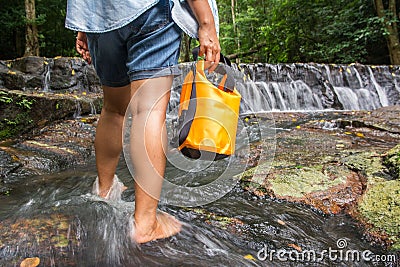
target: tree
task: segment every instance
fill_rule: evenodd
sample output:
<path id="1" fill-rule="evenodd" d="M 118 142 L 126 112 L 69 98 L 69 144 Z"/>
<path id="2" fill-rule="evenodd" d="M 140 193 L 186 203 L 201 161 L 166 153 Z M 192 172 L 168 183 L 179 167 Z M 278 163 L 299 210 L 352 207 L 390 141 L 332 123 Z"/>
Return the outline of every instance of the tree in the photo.
<path id="1" fill-rule="evenodd" d="M 400 52 L 399 35 L 397 23 L 398 21 L 397 15 L 396 0 L 388 0 L 388 8 L 385 10 L 384 4 L 382 0 L 374 0 L 375 8 L 378 16 L 383 24 L 383 26 L 386 31 L 385 35 L 389 52 L 391 63 L 395 65 L 400 65 Z"/>
<path id="2" fill-rule="evenodd" d="M 223 53 L 240 62 L 256 62 L 279 63 L 302 62 L 337 63 L 399 64 L 398 16 L 399 0 L 376 0 L 372 1 L 358 0 L 267 0 L 218 0 L 220 22 L 220 40 Z M 23 56 L 25 46 L 28 54 L 39 54 L 46 57 L 65 56 L 78 56 L 74 49 L 75 37 L 73 31 L 64 28 L 67 0 L 20 0 L 16 1 L 0 0 L 0 23 L 3 31 L 0 40 L 0 59 L 10 59 Z M 195 40 L 185 37 L 182 42 L 181 60 L 186 61 L 190 58 L 190 51 L 196 44 Z"/>
<path id="3" fill-rule="evenodd" d="M 25 34 L 26 28 L 25 23 L 23 19 L 21 19 L 25 17 L 24 5 L 24 1 L 17 1 L 17 3 L 10 5 L 8 0 L 0 0 L 0 25 L 2 25 L 2 35 L 0 39 L 0 55 L 1 59 L 10 59 L 23 56 L 25 48 Z"/>
<path id="4" fill-rule="evenodd" d="M 39 56 L 39 41 L 38 36 L 37 21 L 36 17 L 35 0 L 25 0 L 26 23 L 26 38 L 25 51 L 24 56 Z"/>

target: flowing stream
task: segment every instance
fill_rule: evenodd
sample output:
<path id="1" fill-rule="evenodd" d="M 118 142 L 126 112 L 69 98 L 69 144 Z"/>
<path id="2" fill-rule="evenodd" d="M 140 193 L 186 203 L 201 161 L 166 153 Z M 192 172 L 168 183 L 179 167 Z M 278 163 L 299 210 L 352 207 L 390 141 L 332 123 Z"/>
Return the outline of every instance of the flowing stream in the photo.
<path id="1" fill-rule="evenodd" d="M 279 202 L 266 198 L 256 197 L 244 191 L 238 186 L 222 198 L 210 204 L 202 206 L 199 210 L 162 205 L 160 208 L 174 215 L 185 224 L 181 233 L 174 237 L 138 246 L 131 242 L 129 236 L 129 219 L 133 209 L 134 196 L 131 175 L 122 162 L 117 172 L 122 180 L 129 188 L 123 195 L 123 201 L 119 203 L 106 203 L 89 194 L 96 172 L 92 161 L 87 167 L 66 171 L 53 175 L 32 177 L 21 183 L 9 197 L 1 197 L 0 220 L 11 223 L 20 218 L 27 219 L 26 228 L 13 229 L 20 232 L 18 239 L 0 250 L 0 266 L 19 266 L 17 259 L 36 256 L 40 258 L 44 266 L 297 266 L 301 265 L 314 266 L 378 266 L 351 257 L 346 261 L 342 253 L 352 251 L 357 254 L 366 251 L 376 254 L 384 253 L 364 241 L 354 221 L 346 216 L 325 216 L 305 206 Z M 62 247 L 41 242 L 39 238 L 57 238 L 57 228 L 47 237 L 40 237 L 41 229 L 30 229 L 31 220 L 38 217 L 45 223 L 58 223 L 51 214 L 56 214 L 68 218 L 67 223 L 69 241 Z M 316 253 L 316 259 L 296 262 L 288 260 L 288 255 L 297 256 L 296 246 Z M 210 214 L 226 219 L 235 218 L 233 225 L 224 224 L 212 219 Z M 176 173 L 169 165 L 166 178 L 172 181 Z M 347 242 L 346 248 L 338 249 L 339 242 Z M 330 249 L 335 251 L 330 256 L 326 254 Z M 255 259 L 248 259 L 250 254 Z M 282 254 L 278 257 L 277 250 Z"/>
<path id="2" fill-rule="evenodd" d="M 90 194 L 96 174 L 94 159 L 90 159 L 87 165 L 53 174 L 29 177 L 13 184 L 14 190 L 8 195 L 1 195 L 0 217 L 2 232 L 0 242 L 0 266 L 20 266 L 20 262 L 26 257 L 39 257 L 43 266 L 343 266 L 396 266 L 395 263 L 380 264 L 367 261 L 371 255 L 382 255 L 386 253 L 363 238 L 362 231 L 354 220 L 346 215 L 327 216 L 307 206 L 256 196 L 244 190 L 237 183 L 226 195 L 211 203 L 191 208 L 174 206 L 163 203 L 159 208 L 175 216 L 184 223 L 182 232 L 173 237 L 138 246 L 130 240 L 131 216 L 134 210 L 134 193 L 132 176 L 122 158 L 117 171 L 118 176 L 129 187 L 123 194 L 123 201 L 116 203 L 108 203 Z M 365 109 L 370 110 L 383 106 L 398 104 L 400 91 L 394 78 L 394 86 L 382 85 L 383 75 L 388 79 L 399 74 L 397 68 L 376 73 L 374 68 L 357 66 L 273 65 L 242 65 L 242 73 L 256 82 L 238 88 L 245 100 L 241 110 L 241 114 L 277 110 L 288 110 Z M 205 182 L 216 178 L 226 165 L 218 163 L 212 164 L 203 171 L 190 173 L 183 176 L 180 170 L 168 161 L 165 180 L 175 183 Z M 172 91 L 168 119 L 173 119 L 179 93 Z"/>

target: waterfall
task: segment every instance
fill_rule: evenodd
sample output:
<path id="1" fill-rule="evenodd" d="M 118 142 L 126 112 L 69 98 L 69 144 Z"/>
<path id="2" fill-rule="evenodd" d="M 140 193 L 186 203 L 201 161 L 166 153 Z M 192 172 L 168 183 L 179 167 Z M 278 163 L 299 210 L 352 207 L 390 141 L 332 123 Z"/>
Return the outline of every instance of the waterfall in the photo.
<path id="1" fill-rule="evenodd" d="M 90 115 L 97 115 L 97 112 L 96 107 L 92 99 L 88 99 L 90 106 L 91 110 Z"/>
<path id="2" fill-rule="evenodd" d="M 79 101 L 80 100 L 76 100 L 76 109 L 73 116 L 75 119 L 80 118 L 81 118 L 81 112 L 82 110 L 81 105 Z"/>
<path id="3" fill-rule="evenodd" d="M 235 67 L 253 80 L 262 97 L 254 97 L 258 92 L 247 92 L 248 89 L 239 91 L 253 109 L 258 111 L 277 110 L 281 111 L 292 110 L 325 110 L 329 109 L 344 110 L 373 110 L 381 107 L 400 104 L 400 90 L 399 86 L 400 72 L 399 66 L 372 66 L 357 64 L 346 65 L 324 64 L 317 64 L 313 63 L 305 64 L 295 63 L 297 64 L 241 64 Z M 260 103 L 260 99 L 264 99 L 265 103 Z"/>
<path id="4" fill-rule="evenodd" d="M 236 82 L 236 87 L 242 96 L 241 113 L 263 112 L 270 111 L 300 111 L 323 110 L 373 110 L 385 106 L 400 104 L 400 66 L 371 66 L 358 64 L 344 65 L 307 63 L 285 64 L 259 64 L 246 64 L 234 65 Z M 183 75 L 177 76 L 174 80 L 173 88 L 170 99 L 169 112 L 176 108 L 179 104 L 180 90 L 185 75 L 190 69 L 189 64 L 182 64 Z"/>
<path id="5" fill-rule="evenodd" d="M 44 61 L 45 67 L 45 69 L 43 81 L 43 90 L 44 92 L 48 92 L 50 91 L 50 87 L 51 73 L 54 63 L 54 60 L 52 59 L 48 59 Z"/>
<path id="6" fill-rule="evenodd" d="M 400 66 L 373 66 L 357 64 L 343 65 L 309 63 L 275 64 L 256 63 L 233 65 L 233 68 L 237 70 L 237 89 L 242 94 L 243 104 L 240 112 L 247 112 L 311 110 L 373 110 L 385 106 L 400 104 Z M 93 67 L 79 58 L 71 58 L 57 57 L 52 59 L 37 57 L 27 57 L 8 61 L 0 61 L 0 84 L 9 89 L 31 91 L 40 88 L 44 91 L 59 92 L 101 92 L 99 80 Z M 182 84 L 186 73 L 190 70 L 190 63 L 178 64 L 184 74 L 175 77 L 171 95 L 170 110 L 177 106 L 180 92 L 179 88 Z"/>
<path id="7" fill-rule="evenodd" d="M 387 97 L 381 86 L 378 84 L 375 78 L 371 68 L 369 66 L 368 69 L 370 73 L 371 80 L 376 90 L 379 97 L 380 102 L 382 106 L 388 106 L 389 104 Z"/>

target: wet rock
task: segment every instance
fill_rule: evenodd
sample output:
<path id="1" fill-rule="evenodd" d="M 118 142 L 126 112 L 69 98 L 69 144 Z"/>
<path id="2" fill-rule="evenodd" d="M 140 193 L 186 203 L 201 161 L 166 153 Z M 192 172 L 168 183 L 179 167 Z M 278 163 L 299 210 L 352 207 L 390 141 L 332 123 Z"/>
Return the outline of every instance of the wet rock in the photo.
<path id="1" fill-rule="evenodd" d="M 51 65 L 49 69 L 48 86 L 47 84 L 49 90 L 62 90 L 84 92 L 100 92 L 100 83 L 98 78 L 93 67 L 80 58 L 68 58 L 63 57 L 59 58 L 55 58 L 51 61 Z"/>
<path id="2" fill-rule="evenodd" d="M 355 154 L 343 159 L 344 163 L 363 175 L 366 180 L 366 189 L 364 193 L 357 203 L 349 213 L 360 222 L 365 230 L 366 237 L 372 242 L 385 246 L 389 246 L 393 249 L 400 249 L 400 192 L 400 181 L 391 175 L 386 162 L 388 155 L 396 155 L 397 146 L 386 153 L 381 154 L 366 152 Z"/>
<path id="3" fill-rule="evenodd" d="M 256 170 L 249 170 L 242 178 L 242 184 L 246 189 L 254 192 L 259 195 L 267 195 L 273 198 L 310 205 L 318 210 L 328 214 L 337 214 L 345 211 L 352 207 L 357 200 L 361 196 L 363 189 L 363 183 L 362 179 L 358 174 L 339 164 L 329 163 L 321 165 L 308 167 L 302 166 L 283 167 L 275 166 L 271 169 L 263 180 L 261 186 L 254 182 L 254 175 L 260 175 L 257 173 L 263 173 L 262 166 L 258 166 Z"/>
<path id="4" fill-rule="evenodd" d="M 32 133 L 41 128 L 54 121 L 90 114 L 94 114 L 101 109 L 102 103 L 102 96 L 99 94 L 68 94 L 41 93 L 33 92 L 29 93 L 16 90 L 8 90 L 0 89 L 0 140 L 7 138 L 15 138 L 22 134 Z"/>
<path id="5" fill-rule="evenodd" d="M 384 163 L 388 168 L 391 173 L 392 173 L 393 177 L 397 177 L 397 179 L 400 179 L 400 145 L 398 145 L 392 149 L 385 155 L 384 159 Z"/>
<path id="6" fill-rule="evenodd" d="M 30 57 L 25 57 L 17 59 L 11 61 L 7 61 L 9 67 L 12 67 L 12 70 L 16 70 L 29 75 L 38 75 L 38 76 L 43 74 L 45 70 L 45 63 L 46 59 L 42 57 L 28 56 Z"/>
<path id="7" fill-rule="evenodd" d="M 7 153 L 7 152 L 0 148 L 0 195 L 5 195 L 9 194 L 12 189 L 11 188 L 7 183 L 8 180 L 19 176 L 19 172 L 17 171 L 21 168 L 22 164 L 22 163 L 19 162 L 17 158 Z"/>
<path id="8" fill-rule="evenodd" d="M 276 140 L 276 147 L 274 159 L 266 164 L 251 168 L 242 174 L 241 181 L 242 187 L 260 196 L 267 196 L 274 199 L 305 204 L 322 213 L 330 214 L 347 213 L 360 222 L 360 229 L 370 241 L 383 246 L 391 246 L 398 250 L 399 231 L 398 222 L 399 215 L 397 199 L 400 199 L 397 193 L 398 169 L 400 130 L 400 107 L 394 106 L 371 111 L 316 112 L 302 113 L 281 112 L 274 114 L 275 124 L 279 130 L 275 136 Z M 251 165 L 255 166 L 263 153 L 262 145 L 253 144 Z"/>
<path id="9" fill-rule="evenodd" d="M 244 222 L 237 218 L 229 217 L 211 212 L 205 209 L 199 208 L 187 208 L 184 210 L 191 212 L 194 219 L 195 218 L 201 220 L 208 224 L 221 229 L 227 230 L 231 232 L 243 232 L 247 226 Z"/>
<path id="10" fill-rule="evenodd" d="M 36 90 L 42 88 L 44 80 L 45 65 L 44 64 L 45 61 L 44 58 L 36 57 L 27 57 L 9 61 L 0 61 L 0 83 L 2 86 L 11 90 L 24 90 L 29 89 Z"/>
<path id="11" fill-rule="evenodd" d="M 67 168 L 85 164 L 89 157 L 93 155 L 93 145 L 95 129 L 94 125 L 97 121 L 97 116 L 92 117 L 86 117 L 79 119 L 67 120 L 49 125 L 40 129 L 40 134 L 13 143 L 7 142 L 0 143 L 0 156 L 7 160 L 1 166 L 3 183 L 9 187 L 16 181 L 20 180 L 29 175 L 33 175 L 56 172 Z"/>
<path id="12" fill-rule="evenodd" d="M 54 58 L 32 57 L 26 57 L 13 60 L 4 61 L 0 61 L 0 85 L 10 90 L 39 91 L 61 91 L 96 92 L 100 92 L 100 83 L 93 67 L 80 58 L 72 58 L 58 57 Z"/>
<path id="13" fill-rule="evenodd" d="M 349 118 L 344 118 L 338 122 L 339 127 L 343 128 L 347 127 L 366 128 L 373 130 L 384 131 L 382 132 L 398 134 L 400 133 L 400 121 L 399 114 L 400 106 L 390 106 L 377 109 L 372 111 L 358 112 L 354 112 L 355 117 Z"/>
<path id="14" fill-rule="evenodd" d="M 357 207 L 357 218 L 364 223 L 364 227 L 366 227 L 368 231 L 367 236 L 368 234 L 369 239 L 377 243 L 384 241 L 386 245 L 390 245 L 393 250 L 400 250 L 400 180 L 392 180 L 390 181 L 376 181 L 368 187 L 368 189 L 360 201 Z"/>
<path id="15" fill-rule="evenodd" d="M 0 240 L 0 262 L 10 260 L 17 262 L 21 262 L 28 256 L 32 257 L 40 255 L 43 259 L 42 266 L 48 266 L 52 265 L 51 260 L 62 266 L 75 266 L 73 259 L 73 255 L 81 250 L 82 229 L 80 229 L 80 224 L 72 217 L 61 214 L 43 214 L 25 218 L 21 217 L 15 220 L 7 219 L 0 222 L 0 230 L 2 238 Z"/>

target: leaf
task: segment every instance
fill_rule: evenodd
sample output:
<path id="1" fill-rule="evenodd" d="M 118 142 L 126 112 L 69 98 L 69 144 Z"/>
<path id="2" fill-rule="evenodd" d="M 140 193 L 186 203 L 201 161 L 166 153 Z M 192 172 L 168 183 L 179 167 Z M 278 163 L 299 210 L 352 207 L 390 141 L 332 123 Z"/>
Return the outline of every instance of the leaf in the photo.
<path id="1" fill-rule="evenodd" d="M 302 251 L 301 247 L 295 244 L 292 243 L 287 245 L 290 247 L 291 247 L 300 252 Z"/>
<path id="2" fill-rule="evenodd" d="M 277 222 L 281 225 L 286 225 L 286 223 L 282 220 L 278 219 Z"/>
<path id="3" fill-rule="evenodd" d="M 20 267 L 35 267 L 39 265 L 40 263 L 40 259 L 37 257 L 33 257 L 35 258 L 27 258 L 22 261 L 20 265 Z"/>
<path id="4" fill-rule="evenodd" d="M 248 254 L 244 256 L 245 259 L 250 260 L 255 260 L 255 258 L 250 254 Z"/>

